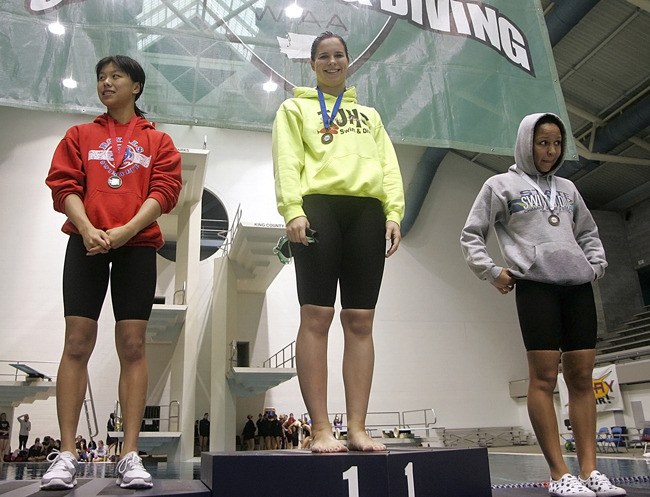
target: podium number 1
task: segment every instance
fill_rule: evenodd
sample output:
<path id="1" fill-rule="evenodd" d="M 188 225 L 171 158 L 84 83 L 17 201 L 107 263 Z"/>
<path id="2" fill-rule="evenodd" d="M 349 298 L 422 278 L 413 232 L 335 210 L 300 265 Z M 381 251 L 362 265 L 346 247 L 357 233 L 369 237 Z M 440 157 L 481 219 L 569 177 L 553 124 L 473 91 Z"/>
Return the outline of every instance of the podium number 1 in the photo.
<path id="1" fill-rule="evenodd" d="M 413 463 L 409 462 L 406 466 L 404 470 L 405 475 L 407 479 L 408 497 L 415 497 L 415 492 L 413 472 Z"/>
<path id="2" fill-rule="evenodd" d="M 348 481 L 348 497 L 359 497 L 358 470 L 356 466 L 351 466 L 347 471 L 343 472 L 343 479 Z M 413 469 L 413 463 L 409 462 L 404 469 L 404 473 L 407 479 L 408 497 L 416 497 L 414 484 Z"/>
<path id="3" fill-rule="evenodd" d="M 358 471 L 356 466 L 351 466 L 348 470 L 343 473 L 343 479 L 348 481 L 348 493 L 349 497 L 359 497 L 358 475 Z"/>

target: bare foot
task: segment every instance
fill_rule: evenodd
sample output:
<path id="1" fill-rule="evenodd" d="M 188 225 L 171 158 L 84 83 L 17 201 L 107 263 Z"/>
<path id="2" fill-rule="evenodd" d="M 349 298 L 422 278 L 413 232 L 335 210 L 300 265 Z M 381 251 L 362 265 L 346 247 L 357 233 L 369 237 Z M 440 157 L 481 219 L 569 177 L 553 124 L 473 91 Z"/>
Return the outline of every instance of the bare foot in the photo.
<path id="1" fill-rule="evenodd" d="M 310 448 L 313 453 L 332 453 L 347 452 L 348 448 L 343 443 L 336 439 L 334 437 L 330 431 L 320 433 L 315 433 L 312 437 L 310 443 Z"/>
<path id="2" fill-rule="evenodd" d="M 349 450 L 354 451 L 372 452 L 377 451 L 387 451 L 386 446 L 383 444 L 370 438 L 365 431 L 352 433 L 348 430 L 347 437 L 347 446 Z"/>

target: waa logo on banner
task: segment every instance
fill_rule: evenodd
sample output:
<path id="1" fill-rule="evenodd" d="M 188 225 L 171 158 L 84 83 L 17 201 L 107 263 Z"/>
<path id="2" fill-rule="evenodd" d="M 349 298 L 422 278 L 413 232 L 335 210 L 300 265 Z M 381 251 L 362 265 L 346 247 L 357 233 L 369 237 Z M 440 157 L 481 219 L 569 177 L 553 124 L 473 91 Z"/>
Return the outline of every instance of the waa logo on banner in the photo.
<path id="1" fill-rule="evenodd" d="M 244 45 L 251 56 L 251 62 L 265 73 L 271 73 L 285 82 L 285 88 L 296 86 L 294 82 L 301 80 L 300 71 L 286 64 L 286 59 L 309 59 L 311 42 L 324 30 L 331 30 L 354 40 L 358 55 L 351 61 L 349 74 L 354 73 L 374 54 L 388 36 L 396 22 L 400 20 L 425 31 L 457 36 L 478 42 L 495 51 L 511 64 L 534 77 L 534 70 L 526 34 L 510 18 L 496 7 L 483 2 L 451 0 L 301 0 L 303 10 L 297 19 L 287 17 L 282 2 L 268 2 L 262 8 L 248 7 L 254 11 L 259 30 L 257 36 L 264 39 L 275 36 L 277 47 L 266 48 L 258 49 L 254 41 L 245 41 L 235 32 L 228 27 L 228 20 L 222 18 L 218 24 L 226 30 L 231 43 Z M 28 5 L 31 11 L 40 13 L 73 2 L 73 0 L 31 0 Z M 369 16 L 363 13 L 365 9 L 384 15 Z M 284 59 L 277 61 L 271 54 L 284 53 Z"/>

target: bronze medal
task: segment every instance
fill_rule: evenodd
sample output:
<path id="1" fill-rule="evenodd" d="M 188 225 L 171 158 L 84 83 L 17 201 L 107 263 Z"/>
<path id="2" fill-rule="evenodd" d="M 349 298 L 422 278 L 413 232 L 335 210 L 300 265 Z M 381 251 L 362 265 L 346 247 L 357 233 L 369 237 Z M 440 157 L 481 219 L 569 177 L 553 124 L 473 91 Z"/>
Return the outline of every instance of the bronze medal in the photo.
<path id="1" fill-rule="evenodd" d="M 333 134 L 329 132 L 327 132 L 323 134 L 321 138 L 321 142 L 325 145 L 331 144 L 333 141 Z"/>
<path id="2" fill-rule="evenodd" d="M 558 226 L 560 223 L 560 219 L 557 215 L 553 214 L 552 214 L 548 217 L 548 221 L 550 225 L 554 226 Z"/>

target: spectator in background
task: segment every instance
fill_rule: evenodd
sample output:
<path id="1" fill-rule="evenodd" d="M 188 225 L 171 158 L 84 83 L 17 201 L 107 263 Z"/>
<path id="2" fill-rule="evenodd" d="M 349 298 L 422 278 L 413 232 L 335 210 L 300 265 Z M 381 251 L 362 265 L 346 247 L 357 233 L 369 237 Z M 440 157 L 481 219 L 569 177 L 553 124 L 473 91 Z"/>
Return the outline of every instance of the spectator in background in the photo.
<path id="1" fill-rule="evenodd" d="M 247 421 L 244 427 L 242 432 L 242 436 L 244 443 L 245 450 L 254 450 L 255 444 L 255 440 L 256 426 L 252 419 L 252 415 L 249 414 L 247 417 Z"/>
<path id="2" fill-rule="evenodd" d="M 88 447 L 87 442 L 85 438 L 79 436 L 77 445 L 76 443 L 78 454 L 78 459 L 81 461 L 90 461 L 90 450 Z"/>
<path id="3" fill-rule="evenodd" d="M 302 437 L 303 437 L 301 447 L 301 449 L 310 449 L 312 437 L 311 434 L 311 424 L 304 418 L 301 423 Z"/>
<path id="4" fill-rule="evenodd" d="M 103 440 L 99 440 L 96 449 L 92 453 L 92 460 L 98 462 L 104 462 L 107 460 L 108 454 L 107 448 Z"/>
<path id="5" fill-rule="evenodd" d="M 288 448 L 293 449 L 297 449 L 299 446 L 300 429 L 301 425 L 300 421 L 296 420 L 290 427 L 289 431 L 288 442 Z"/>
<path id="6" fill-rule="evenodd" d="M 283 435 L 282 424 L 275 413 L 273 413 L 269 416 L 270 438 L 271 440 L 270 445 L 273 450 L 277 450 L 282 448 L 282 441 Z"/>
<path id="7" fill-rule="evenodd" d="M 41 461 L 45 460 L 45 456 L 44 447 L 41 443 L 40 439 L 41 438 L 37 437 L 34 444 L 29 448 L 28 453 L 28 461 L 32 462 Z"/>
<path id="8" fill-rule="evenodd" d="M 209 417 L 209 413 L 205 413 L 203 417 L 199 422 L 198 431 L 199 429 L 199 445 L 201 451 L 208 451 L 209 449 L 210 424 Z"/>
<path id="9" fill-rule="evenodd" d="M 117 431 L 116 421 L 115 419 L 115 415 L 112 411 L 109 415 L 109 418 L 107 422 L 107 435 L 106 439 L 107 451 L 109 454 L 112 448 L 114 448 L 116 456 L 118 453 L 118 438 L 110 436 L 110 432 L 114 432 Z"/>
<path id="10" fill-rule="evenodd" d="M 259 446 L 260 450 L 265 450 L 265 439 L 263 434 L 265 429 L 264 426 L 265 421 L 263 416 L 260 412 L 258 415 L 258 420 L 256 421 L 258 440 L 259 438 Z"/>
<path id="11" fill-rule="evenodd" d="M 43 451 L 45 456 L 49 455 L 56 447 L 55 445 L 55 441 L 49 436 L 45 436 L 42 443 L 43 447 Z"/>
<path id="12" fill-rule="evenodd" d="M 10 424 L 6 418 L 6 413 L 2 412 L 4 413 L 0 413 L 0 461 L 4 460 L 4 456 L 9 452 L 10 442 Z"/>
<path id="13" fill-rule="evenodd" d="M 29 435 L 31 428 L 31 423 L 29 420 L 29 414 L 24 414 L 16 418 L 20 424 L 19 439 L 19 445 L 18 449 L 27 451 L 27 443 Z"/>

